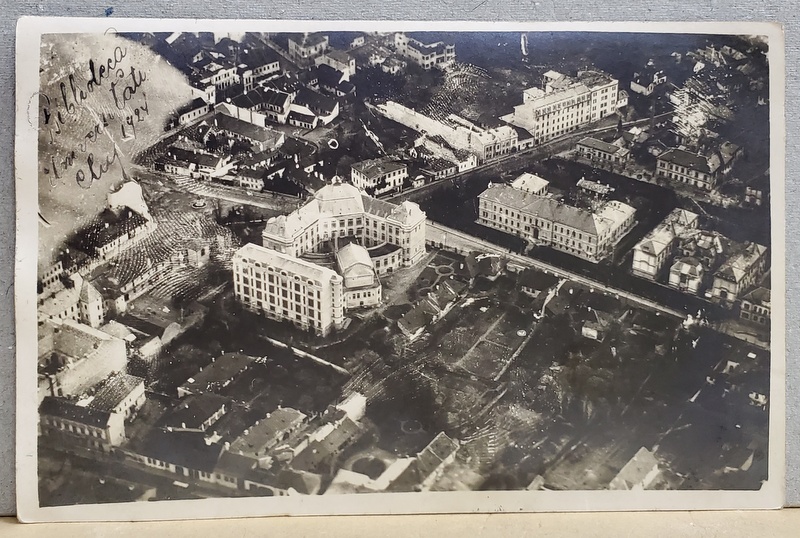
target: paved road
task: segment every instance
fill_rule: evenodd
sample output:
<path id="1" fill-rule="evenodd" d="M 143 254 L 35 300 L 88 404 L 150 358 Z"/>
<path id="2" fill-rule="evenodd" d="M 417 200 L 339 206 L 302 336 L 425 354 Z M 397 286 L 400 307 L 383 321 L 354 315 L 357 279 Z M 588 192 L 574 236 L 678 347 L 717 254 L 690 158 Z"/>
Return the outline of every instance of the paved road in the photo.
<path id="1" fill-rule="evenodd" d="M 447 249 L 455 249 L 462 253 L 466 253 L 477 249 L 487 252 L 500 254 L 524 267 L 531 267 L 560 276 L 589 287 L 619 296 L 666 314 L 685 319 L 686 311 L 674 309 L 647 298 L 619 288 L 614 287 L 596 280 L 548 263 L 515 253 L 486 241 L 429 220 L 426 224 L 426 242 L 436 245 L 441 244 Z"/>
<path id="2" fill-rule="evenodd" d="M 137 177 L 143 180 L 160 183 L 165 187 L 190 193 L 199 197 L 214 198 L 237 204 L 248 205 L 281 212 L 288 212 L 294 210 L 297 206 L 299 199 L 294 197 L 268 194 L 219 185 L 204 181 L 153 171 L 145 167 L 135 165 L 131 167 Z"/>
<path id="3" fill-rule="evenodd" d="M 617 129 L 617 124 L 569 133 L 544 144 L 506 155 L 486 162 L 475 168 L 441 180 L 385 197 L 386 200 L 398 203 L 405 200 L 416 200 L 424 197 L 444 184 L 457 179 L 468 181 L 479 176 L 479 172 L 494 169 L 499 173 L 526 163 L 551 156 L 562 151 L 572 148 L 576 142 L 587 136 L 608 132 Z M 623 123 L 623 127 L 639 126 L 651 122 L 650 118 L 646 118 Z M 663 114 L 655 117 L 659 119 L 669 114 Z"/>

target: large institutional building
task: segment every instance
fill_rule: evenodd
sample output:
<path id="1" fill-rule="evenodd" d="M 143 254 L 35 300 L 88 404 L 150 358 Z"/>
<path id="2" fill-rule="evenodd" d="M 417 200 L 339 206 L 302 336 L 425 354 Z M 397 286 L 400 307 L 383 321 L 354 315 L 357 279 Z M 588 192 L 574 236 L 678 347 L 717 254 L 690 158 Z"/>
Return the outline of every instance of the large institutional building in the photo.
<path id="1" fill-rule="evenodd" d="M 554 71 L 544 73 L 543 88 L 533 87 L 523 91 L 523 104 L 514 107 L 514 112 L 501 118 L 506 122 L 526 130 L 533 136 L 535 144 L 540 144 L 568 133 L 612 114 L 619 108 L 627 104 L 627 94 L 619 90 L 617 80 L 602 72 L 596 71 L 580 71 L 575 79 Z"/>
<path id="2" fill-rule="evenodd" d="M 320 189 L 310 201 L 290 214 L 270 219 L 262 234 L 262 246 L 247 244 L 234 255 L 233 267 L 236 298 L 247 308 L 273 319 L 290 321 L 299 327 L 323 335 L 343 326 L 345 311 L 378 305 L 381 300 L 380 276 L 417 263 L 425 254 L 425 213 L 415 204 L 407 201 L 397 205 L 372 198 L 351 185 L 335 182 Z"/>
<path id="3" fill-rule="evenodd" d="M 509 185 L 490 185 L 488 189 L 479 195 L 479 210 L 478 223 L 493 228 L 521 237 L 535 244 L 548 246 L 593 262 L 598 262 L 612 254 L 614 246 L 635 226 L 635 208 L 618 201 L 610 201 L 599 204 L 592 210 L 571 206 L 546 195 L 537 194 Z"/>

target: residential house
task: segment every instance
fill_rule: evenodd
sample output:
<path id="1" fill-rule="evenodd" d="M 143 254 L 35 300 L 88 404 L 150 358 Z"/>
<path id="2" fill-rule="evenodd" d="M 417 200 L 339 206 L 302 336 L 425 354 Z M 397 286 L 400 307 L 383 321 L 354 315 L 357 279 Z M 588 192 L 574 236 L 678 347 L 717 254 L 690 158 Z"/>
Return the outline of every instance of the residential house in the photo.
<path id="1" fill-rule="evenodd" d="M 125 341 L 68 318 L 62 322 L 49 321 L 39 329 L 38 371 L 39 402 L 47 396 L 78 396 L 86 392 L 114 372 L 125 372 L 127 357 Z"/>
<path id="2" fill-rule="evenodd" d="M 763 274 L 767 265 L 767 247 L 753 243 L 748 243 L 738 252 L 732 256 L 715 272 L 711 291 L 712 299 L 728 304 L 734 301 L 746 290 L 752 286 Z"/>
<path id="3" fill-rule="evenodd" d="M 349 81 L 351 77 L 355 76 L 356 70 L 356 60 L 346 52 L 334 49 L 329 49 L 320 56 L 317 57 L 314 62 L 316 66 L 326 65 L 339 72 L 343 73 L 344 79 Z"/>
<path id="4" fill-rule="evenodd" d="M 228 399 L 213 393 L 205 392 L 206 393 L 190 394 L 183 397 L 174 408 L 169 411 L 159 420 L 158 427 L 168 431 L 187 432 L 205 432 L 223 416 L 228 411 Z"/>
<path id="5" fill-rule="evenodd" d="M 542 196 L 546 195 L 548 190 L 549 182 L 535 174 L 529 173 L 526 172 L 517 177 L 514 181 L 511 182 L 511 187 L 518 190 L 532 194 Z"/>
<path id="6" fill-rule="evenodd" d="M 634 275 L 653 280 L 657 279 L 663 267 L 672 257 L 681 236 L 689 230 L 697 229 L 698 215 L 689 211 L 677 207 L 669 215 L 634 246 L 633 253 L 632 271 Z"/>
<path id="7" fill-rule="evenodd" d="M 402 33 L 396 33 L 394 36 L 394 47 L 399 54 L 410 59 L 425 70 L 434 68 L 441 69 L 445 69 L 451 66 L 456 60 L 455 44 L 447 44 L 443 42 L 438 42 L 427 44 L 421 42 Z"/>
<path id="8" fill-rule="evenodd" d="M 387 158 L 380 158 L 355 163 L 351 165 L 351 181 L 353 185 L 360 189 L 370 192 L 376 196 L 391 191 L 401 190 L 404 180 L 408 177 L 408 168 L 405 163 Z"/>
<path id="9" fill-rule="evenodd" d="M 212 363 L 201 369 L 198 373 L 191 377 L 176 390 L 179 398 L 194 394 L 217 393 L 229 385 L 253 364 L 253 357 L 237 353 L 228 353 L 212 359 Z"/>
<path id="10" fill-rule="evenodd" d="M 125 439 L 124 415 L 79 405 L 77 402 L 61 397 L 47 396 L 41 402 L 39 408 L 39 428 L 41 434 L 52 446 L 56 446 L 59 450 L 74 451 L 87 450 L 108 453 L 115 447 L 121 445 Z"/>
<path id="11" fill-rule="evenodd" d="M 116 371 L 100 384 L 88 404 L 90 409 L 122 415 L 127 420 L 132 419 L 144 404 L 146 399 L 144 379 L 139 377 Z"/>
<path id="12" fill-rule="evenodd" d="M 329 41 L 328 36 L 317 33 L 306 33 L 301 35 L 291 35 L 288 40 L 288 52 L 290 57 L 295 61 L 301 62 L 311 60 L 323 54 L 329 47 Z"/>
<path id="13" fill-rule="evenodd" d="M 749 321 L 762 325 L 770 326 L 771 316 L 771 289 L 762 284 L 744 295 L 741 300 L 740 305 L 740 318 Z"/>
<path id="14" fill-rule="evenodd" d="M 630 150 L 618 145 L 610 143 L 591 137 L 585 137 L 576 144 L 577 154 L 582 157 L 588 159 L 594 163 L 616 165 L 621 165 L 628 162 L 630 154 Z"/>
<path id="15" fill-rule="evenodd" d="M 668 283 L 670 286 L 679 290 L 693 294 L 697 294 L 704 282 L 705 270 L 704 264 L 695 257 L 689 256 L 684 256 L 676 259 L 670 268 Z"/>
<path id="16" fill-rule="evenodd" d="M 186 125 L 205 115 L 211 110 L 211 106 L 203 99 L 198 97 L 186 105 L 185 105 L 177 110 L 178 121 L 180 125 Z"/>

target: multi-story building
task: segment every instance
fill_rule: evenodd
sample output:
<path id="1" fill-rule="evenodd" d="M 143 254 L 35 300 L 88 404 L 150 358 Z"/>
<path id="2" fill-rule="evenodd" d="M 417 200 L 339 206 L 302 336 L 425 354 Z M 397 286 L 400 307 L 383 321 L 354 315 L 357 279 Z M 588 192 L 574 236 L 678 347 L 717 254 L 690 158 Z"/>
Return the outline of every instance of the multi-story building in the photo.
<path id="1" fill-rule="evenodd" d="M 591 137 L 586 137 L 579 141 L 576 147 L 579 156 L 589 159 L 594 162 L 615 164 L 623 164 L 627 162 L 631 151 L 626 148 Z"/>
<path id="2" fill-rule="evenodd" d="M 139 377 L 116 371 L 100 384 L 87 406 L 91 409 L 119 414 L 130 420 L 144 404 L 146 399 L 144 379 Z"/>
<path id="3" fill-rule="evenodd" d="M 304 330 L 310 330 L 326 336 L 333 328 L 340 329 L 344 322 L 343 278 L 331 269 L 272 249 L 248 243 L 235 253 L 233 260 L 235 295 L 244 307 L 272 319 L 289 321 Z"/>
<path id="4" fill-rule="evenodd" d="M 40 429 L 42 436 L 49 440 L 61 450 L 73 451 L 77 449 L 105 452 L 110 452 L 112 447 L 119 446 L 125 440 L 124 415 L 103 410 L 99 410 L 84 406 L 65 398 L 49 396 L 44 398 L 39 407 Z"/>
<path id="5" fill-rule="evenodd" d="M 658 156 L 657 160 L 656 173 L 658 177 L 680 182 L 707 191 L 712 190 L 716 185 L 717 181 L 731 170 L 733 163 L 742 153 L 740 147 L 728 142 L 723 142 L 714 151 L 696 153 L 680 148 L 673 148 Z"/>
<path id="6" fill-rule="evenodd" d="M 237 298 L 247 307 L 274 319 L 291 321 L 303 329 L 325 335 L 333 328 L 342 326 L 345 310 L 378 304 L 381 299 L 380 283 L 377 276 L 418 262 L 425 254 L 425 215 L 415 203 L 407 202 L 397 205 L 375 199 L 364 194 L 352 185 L 335 182 L 320 189 L 308 203 L 290 214 L 270 219 L 262 234 L 263 247 L 250 244 L 239 250 L 234 258 L 234 275 Z"/>
<path id="7" fill-rule="evenodd" d="M 715 272 L 711 292 L 712 300 L 716 300 L 725 304 L 729 304 L 737 299 L 742 293 L 755 284 L 758 278 L 762 276 L 767 266 L 767 247 L 754 243 L 749 243 L 731 257 Z"/>
<path id="8" fill-rule="evenodd" d="M 593 70 L 579 72 L 575 79 L 554 71 L 549 71 L 544 74 L 544 88 L 533 87 L 523 91 L 523 103 L 514 107 L 514 112 L 500 118 L 506 122 L 526 130 L 533 136 L 534 144 L 539 144 L 573 131 L 612 114 L 626 102 L 618 88 L 618 81 L 607 74 Z"/>
<path id="9" fill-rule="evenodd" d="M 659 177 L 681 182 L 708 191 L 712 190 L 716 184 L 718 175 L 717 170 L 706 157 L 681 149 L 670 149 L 658 157 L 656 172 Z"/>
<path id="10" fill-rule="evenodd" d="M 448 143 L 452 148 L 465 151 L 477 155 L 479 161 L 482 162 L 505 155 L 517 150 L 518 134 L 515 129 L 507 125 L 491 128 L 482 128 L 467 120 L 452 113 L 441 121 L 431 118 L 392 101 L 377 106 L 377 110 L 390 119 L 419 132 L 434 137 L 438 135 Z"/>
<path id="11" fill-rule="evenodd" d="M 125 341 L 83 324 L 68 319 L 60 323 L 49 322 L 40 328 L 38 356 L 38 384 L 40 401 L 47 396 L 78 396 L 96 385 L 112 373 L 125 371 L 127 361 L 127 350 Z"/>
<path id="12" fill-rule="evenodd" d="M 529 173 L 523 173 L 514 180 L 511 184 L 512 187 L 521 191 L 536 195 L 544 196 L 548 190 L 549 182 L 537 175 Z"/>
<path id="13" fill-rule="evenodd" d="M 346 52 L 334 49 L 330 49 L 315 59 L 315 66 L 326 65 L 344 74 L 344 80 L 348 80 L 356 74 L 356 60 Z"/>
<path id="14" fill-rule="evenodd" d="M 409 58 L 424 69 L 428 70 L 432 68 L 444 69 L 450 66 L 454 63 L 456 58 L 455 45 L 442 42 L 438 42 L 430 44 L 425 44 L 402 33 L 396 33 L 394 37 L 394 46 L 399 54 Z"/>
<path id="15" fill-rule="evenodd" d="M 407 166 L 405 163 L 384 158 L 380 158 L 354 163 L 351 167 L 351 181 L 357 188 L 371 192 L 375 195 L 379 195 L 389 191 L 398 190 L 402 187 L 404 180 L 408 177 Z"/>
<path id="16" fill-rule="evenodd" d="M 671 259 L 680 235 L 689 229 L 696 229 L 699 215 L 677 207 L 655 228 L 648 233 L 640 242 L 635 245 L 633 253 L 632 271 L 634 275 L 653 280 L 657 279 L 665 264 Z"/>
<path id="17" fill-rule="evenodd" d="M 306 33 L 301 35 L 293 35 L 288 38 L 288 49 L 289 55 L 293 60 L 298 61 L 312 59 L 324 53 L 329 47 L 329 41 L 328 36 L 319 34 L 310 34 Z"/>
<path id="18" fill-rule="evenodd" d="M 698 258 L 690 256 L 684 256 L 678 258 L 672 265 L 669 272 L 668 283 L 673 288 L 696 295 L 703 284 L 704 277 L 706 273 L 704 265 Z"/>
<path id="19" fill-rule="evenodd" d="M 740 310 L 740 318 L 746 320 L 762 325 L 769 326 L 771 317 L 771 290 L 762 284 L 749 292 L 741 299 Z"/>
<path id="20" fill-rule="evenodd" d="M 596 263 L 612 254 L 614 246 L 635 226 L 635 208 L 617 201 L 605 202 L 592 211 L 575 207 L 549 197 L 529 193 L 507 185 L 491 185 L 479 197 L 479 212 L 477 223 L 521 237 L 533 244 L 548 246 Z"/>

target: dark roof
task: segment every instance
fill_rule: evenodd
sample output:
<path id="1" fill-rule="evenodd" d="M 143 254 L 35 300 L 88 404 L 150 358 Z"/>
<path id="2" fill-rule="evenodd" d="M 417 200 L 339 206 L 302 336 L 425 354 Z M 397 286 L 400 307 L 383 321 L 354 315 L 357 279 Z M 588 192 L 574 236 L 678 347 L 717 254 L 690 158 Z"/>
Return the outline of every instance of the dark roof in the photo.
<path id="1" fill-rule="evenodd" d="M 39 407 L 39 414 L 43 416 L 49 416 L 62 418 L 90 426 L 102 428 L 107 426 L 110 416 L 109 411 L 103 411 L 86 407 L 82 407 L 67 399 L 58 397 L 46 396 Z"/>
<path id="2" fill-rule="evenodd" d="M 291 35 L 287 38 L 299 46 L 305 48 L 312 47 L 320 44 L 329 38 L 322 34 L 316 33 L 311 34 L 301 34 Z"/>
<path id="3" fill-rule="evenodd" d="M 162 417 L 159 425 L 164 428 L 201 429 L 202 424 L 225 407 L 228 401 L 224 398 L 215 394 L 207 393 L 202 394 L 193 394 L 182 398 L 176 407 Z"/>
<path id="4" fill-rule="evenodd" d="M 694 170 L 707 173 L 711 172 L 707 158 L 701 155 L 695 154 L 678 148 L 669 150 L 658 157 L 659 160 L 685 167 Z"/>
<path id="5" fill-rule="evenodd" d="M 293 467 L 300 470 L 312 470 L 329 457 L 337 454 L 342 447 L 359 434 L 361 430 L 358 424 L 346 416 L 335 424 L 332 430 L 324 439 L 311 441 L 306 448 L 295 457 L 292 462 Z"/>
<path id="6" fill-rule="evenodd" d="M 297 111 L 293 111 L 288 114 L 287 120 L 292 121 L 296 121 L 312 124 L 316 121 L 316 116 L 312 115 L 304 114 Z"/>
<path id="7" fill-rule="evenodd" d="M 352 164 L 351 168 L 363 174 L 368 178 L 373 179 L 394 171 L 405 169 L 408 168 L 406 164 L 402 162 L 384 158 L 377 159 L 374 159 L 362 161 Z"/>
<path id="8" fill-rule="evenodd" d="M 179 147 L 171 146 L 167 150 L 167 155 L 174 160 L 181 162 L 194 163 L 200 166 L 215 168 L 219 166 L 221 158 L 217 156 L 204 153 L 187 150 Z"/>
<path id="9" fill-rule="evenodd" d="M 344 73 L 326 64 L 321 64 L 315 68 L 316 73 L 316 77 L 320 85 L 331 88 L 336 88 L 339 83 L 343 80 Z"/>
<path id="10" fill-rule="evenodd" d="M 438 172 L 452 169 L 457 168 L 457 164 L 448 160 L 441 158 L 436 158 L 427 162 L 424 168 L 433 172 Z"/>
<path id="11" fill-rule="evenodd" d="M 90 408 L 98 410 L 111 412 L 129 395 L 140 385 L 144 385 L 144 379 L 124 373 L 115 373 L 110 376 L 96 393 L 89 405 Z"/>
<path id="12" fill-rule="evenodd" d="M 233 353 L 229 354 L 225 354 L 213 360 L 214 361 L 184 383 L 180 387 L 191 392 L 213 392 L 219 389 L 221 384 L 231 380 L 250 366 L 253 362 L 253 358 L 239 353 Z"/>
<path id="13" fill-rule="evenodd" d="M 155 428 L 150 431 L 141 444 L 139 454 L 186 468 L 210 473 L 214 471 L 222 451 L 222 445 L 218 443 L 208 443 L 203 432 L 196 432 L 174 431 L 170 432 Z"/>
<path id="14" fill-rule="evenodd" d="M 303 471 L 299 471 L 291 469 L 283 469 L 278 474 L 274 486 L 280 489 L 285 490 L 293 489 L 301 494 L 312 495 L 319 491 L 322 480 L 320 475 Z"/>
<path id="15" fill-rule="evenodd" d="M 189 103 L 181 107 L 177 110 L 177 114 L 182 115 L 189 112 L 208 106 L 208 104 L 202 99 L 198 97 L 193 100 Z"/>
<path id="16" fill-rule="evenodd" d="M 108 244 L 120 237 L 126 235 L 147 224 L 147 219 L 132 209 L 125 207 L 118 214 L 107 208 L 100 213 L 96 219 L 77 233 L 75 241 L 76 246 L 85 252 L 92 253 L 99 248 Z"/>
<path id="17" fill-rule="evenodd" d="M 217 113 L 210 122 L 215 128 L 239 135 L 258 142 L 265 142 L 276 141 L 279 137 L 279 133 L 270 130 L 222 113 Z"/>
<path id="18" fill-rule="evenodd" d="M 259 67 L 280 61 L 280 56 L 270 48 L 266 46 L 258 46 L 250 48 L 244 50 L 240 56 L 240 61 L 251 68 L 255 68 Z"/>
<path id="19" fill-rule="evenodd" d="M 620 152 L 623 148 L 615 145 L 595 138 L 589 137 L 585 137 L 578 142 L 578 145 L 589 147 L 596 150 L 606 153 L 614 154 Z"/>
<path id="20" fill-rule="evenodd" d="M 221 455 L 215 467 L 214 471 L 238 478 L 246 477 L 255 467 L 257 463 L 255 459 L 232 452 L 225 451 Z"/>
<path id="21" fill-rule="evenodd" d="M 326 115 L 332 112 L 338 103 L 336 100 L 318 93 L 306 88 L 302 88 L 298 92 L 294 102 L 299 105 L 307 107 L 314 112 L 322 115 Z"/>
<path id="22" fill-rule="evenodd" d="M 343 94 L 348 95 L 355 92 L 356 86 L 349 81 L 345 80 L 340 82 L 336 89 Z"/>

